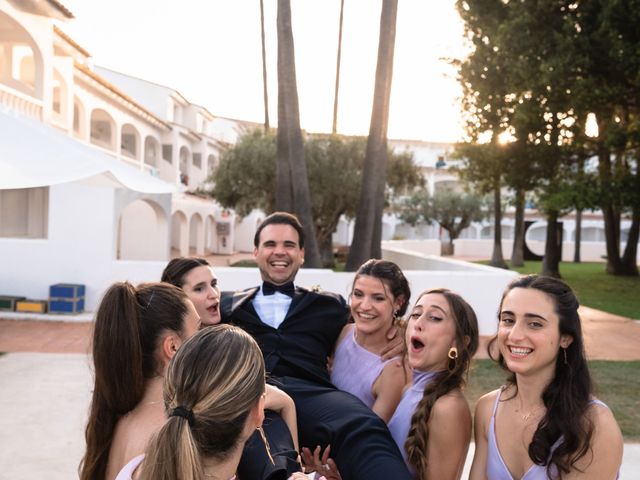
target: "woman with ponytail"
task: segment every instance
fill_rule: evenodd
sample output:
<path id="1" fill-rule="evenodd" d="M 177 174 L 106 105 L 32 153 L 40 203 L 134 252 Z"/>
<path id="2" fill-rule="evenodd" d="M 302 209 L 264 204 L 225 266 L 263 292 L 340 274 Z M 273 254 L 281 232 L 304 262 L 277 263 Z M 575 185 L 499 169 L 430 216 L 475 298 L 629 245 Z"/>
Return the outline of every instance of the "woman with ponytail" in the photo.
<path id="1" fill-rule="evenodd" d="M 137 288 L 126 282 L 113 284 L 105 293 L 97 312 L 93 335 L 93 355 L 95 382 L 86 432 L 86 451 L 79 468 L 80 480 L 113 480 L 127 462 L 144 451 L 149 438 L 166 420 L 162 400 L 162 385 L 165 369 L 180 345 L 199 329 L 199 316 L 183 291 L 171 285 L 160 283 L 143 284 Z"/>
<path id="2" fill-rule="evenodd" d="M 264 416 L 265 372 L 263 357 L 258 346 L 251 336 L 240 329 L 229 325 L 217 325 L 202 330 L 186 342 L 171 361 L 164 381 L 164 399 L 168 420 L 149 444 L 146 456 L 141 456 L 128 464 L 120 473 L 118 480 L 134 478 L 145 480 L 201 480 L 206 478 L 228 480 L 234 477 L 245 442 L 261 426 Z"/>
<path id="3" fill-rule="evenodd" d="M 408 362 L 413 371 L 413 382 L 405 390 L 399 405 L 389 423 L 389 428 L 415 478 L 421 480 L 437 480 L 460 479 L 471 437 L 471 414 L 466 400 L 461 390 L 464 385 L 471 359 L 478 346 L 478 327 L 475 313 L 465 300 L 458 295 L 446 289 L 434 289 L 422 293 L 415 304 L 409 318 L 406 334 Z"/>
<path id="4" fill-rule="evenodd" d="M 614 480 L 621 465 L 623 444 L 622 435 L 613 415 L 606 405 L 593 397 L 591 379 L 586 361 L 577 299 L 569 286 L 559 279 L 530 274 L 514 280 L 506 289 L 499 308 L 497 335 L 489 342 L 489 354 L 509 375 L 506 386 L 485 395 L 477 402 L 475 416 L 475 438 L 476 448 L 470 476 L 471 480 L 522 478 L 528 480 L 592 480 Z"/>

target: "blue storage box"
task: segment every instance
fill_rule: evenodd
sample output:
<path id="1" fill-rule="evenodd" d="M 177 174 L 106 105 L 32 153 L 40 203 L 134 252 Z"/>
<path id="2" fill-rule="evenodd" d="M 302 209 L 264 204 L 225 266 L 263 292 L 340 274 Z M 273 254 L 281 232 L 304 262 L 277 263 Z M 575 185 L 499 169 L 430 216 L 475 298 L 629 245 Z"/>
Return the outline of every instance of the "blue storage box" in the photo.
<path id="1" fill-rule="evenodd" d="M 73 299 L 63 299 L 65 298 L 51 299 L 49 302 L 49 313 L 79 313 L 84 311 L 84 297 L 81 298 Z"/>
<path id="2" fill-rule="evenodd" d="M 49 294 L 50 298 L 61 298 L 74 299 L 82 297 L 85 297 L 85 285 L 81 284 L 76 284 L 59 283 L 50 286 Z"/>
<path id="3" fill-rule="evenodd" d="M 59 283 L 50 286 L 49 309 L 49 313 L 79 313 L 84 311 L 85 293 L 85 285 L 80 284 Z"/>

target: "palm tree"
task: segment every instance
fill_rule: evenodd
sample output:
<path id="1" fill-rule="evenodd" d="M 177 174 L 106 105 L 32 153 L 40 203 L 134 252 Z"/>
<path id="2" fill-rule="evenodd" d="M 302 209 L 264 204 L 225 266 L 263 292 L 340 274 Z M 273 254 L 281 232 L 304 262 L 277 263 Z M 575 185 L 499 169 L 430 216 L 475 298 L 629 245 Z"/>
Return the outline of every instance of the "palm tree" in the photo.
<path id="1" fill-rule="evenodd" d="M 334 104 L 333 115 L 332 134 L 336 135 L 337 131 L 337 119 L 338 107 L 339 87 L 341 56 L 342 37 L 343 21 L 344 0 L 341 0 L 340 12 L 339 27 L 338 49 L 337 52 L 336 78 L 335 83 Z"/>
<path id="2" fill-rule="evenodd" d="M 295 212 L 304 226 L 306 240 L 305 247 L 305 265 L 312 268 L 320 268 L 322 265 L 316 239 L 311 207 L 311 199 L 304 153 L 304 146 L 300 126 L 298 96 L 296 78 L 294 44 L 292 30 L 290 0 L 278 0 L 277 24 L 278 46 L 278 119 L 276 186 L 276 209 Z"/>
<path id="3" fill-rule="evenodd" d="M 354 272 L 367 258 L 381 258 L 382 219 L 384 204 L 384 189 L 386 181 L 386 167 L 388 154 L 387 135 L 390 96 L 392 77 L 398 0 L 383 0 L 382 5 L 376 75 L 371 122 L 367 144 L 362 183 L 355 224 L 353 239 L 347 260 L 346 269 Z"/>
<path id="4" fill-rule="evenodd" d="M 263 80 L 263 86 L 264 108 L 265 113 L 264 116 L 264 128 L 265 132 L 268 132 L 270 127 L 269 123 L 268 100 L 267 77 L 266 57 L 265 36 L 264 9 L 264 5 L 263 0 L 260 0 L 261 28 L 262 54 Z"/>

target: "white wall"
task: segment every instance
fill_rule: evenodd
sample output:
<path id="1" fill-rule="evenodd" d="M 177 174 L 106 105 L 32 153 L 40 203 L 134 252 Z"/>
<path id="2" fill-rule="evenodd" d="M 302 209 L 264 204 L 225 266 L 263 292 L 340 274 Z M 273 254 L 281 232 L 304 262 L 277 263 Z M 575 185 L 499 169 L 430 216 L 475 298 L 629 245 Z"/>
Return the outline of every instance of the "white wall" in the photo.
<path id="1" fill-rule="evenodd" d="M 107 278 L 114 255 L 114 228 L 113 224 L 114 188 L 89 186 L 74 183 L 51 186 L 49 190 L 49 229 L 47 238 L 39 240 L 0 238 L 0 292 L 4 295 L 18 295 L 36 299 L 47 299 L 49 286 L 56 283 L 81 283 L 87 285 L 87 301 L 93 306 L 104 285 L 103 279 Z"/>

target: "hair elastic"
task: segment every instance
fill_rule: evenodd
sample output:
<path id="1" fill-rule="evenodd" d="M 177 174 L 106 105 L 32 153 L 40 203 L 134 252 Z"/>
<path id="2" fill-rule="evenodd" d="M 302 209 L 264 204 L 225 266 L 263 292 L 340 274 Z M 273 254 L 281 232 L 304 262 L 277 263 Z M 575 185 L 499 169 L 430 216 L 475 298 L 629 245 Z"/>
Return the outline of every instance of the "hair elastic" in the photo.
<path id="1" fill-rule="evenodd" d="M 193 411 L 183 406 L 178 406 L 173 409 L 169 415 L 169 417 L 175 416 L 185 418 L 188 422 L 189 426 L 193 426 L 194 418 Z"/>

